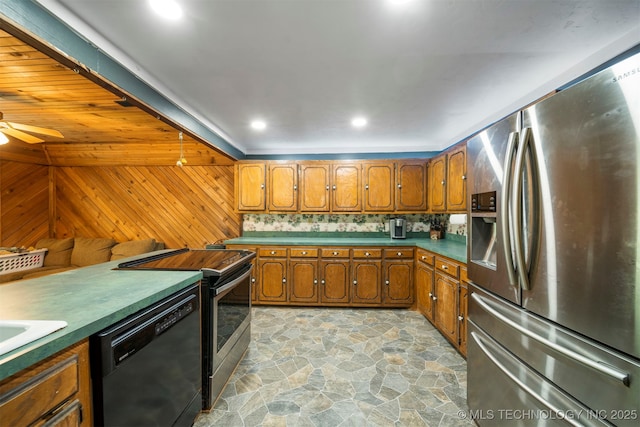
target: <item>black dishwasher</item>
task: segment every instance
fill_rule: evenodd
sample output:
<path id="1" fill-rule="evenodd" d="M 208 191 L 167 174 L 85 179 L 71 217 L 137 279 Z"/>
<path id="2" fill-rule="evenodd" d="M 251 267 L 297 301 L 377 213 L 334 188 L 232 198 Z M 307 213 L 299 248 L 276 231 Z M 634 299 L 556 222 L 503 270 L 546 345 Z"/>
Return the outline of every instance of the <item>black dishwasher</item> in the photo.
<path id="1" fill-rule="evenodd" d="M 200 292 L 199 283 L 166 298 L 91 337 L 92 376 L 95 426 L 191 426 L 201 408 L 201 391 L 202 377 L 200 347 Z"/>

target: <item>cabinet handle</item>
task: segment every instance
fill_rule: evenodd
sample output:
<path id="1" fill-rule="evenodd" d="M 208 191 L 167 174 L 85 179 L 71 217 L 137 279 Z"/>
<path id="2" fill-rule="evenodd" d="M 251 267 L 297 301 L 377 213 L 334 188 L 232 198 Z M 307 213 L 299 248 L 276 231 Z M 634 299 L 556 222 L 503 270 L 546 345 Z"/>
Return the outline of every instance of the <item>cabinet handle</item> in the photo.
<path id="1" fill-rule="evenodd" d="M 434 295 L 432 298 L 433 301 L 436 301 L 437 299 L 436 295 L 435 297 Z"/>
<path id="2" fill-rule="evenodd" d="M 286 283 L 286 278 L 283 278 L 282 281 L 282 283 Z"/>
<path id="3" fill-rule="evenodd" d="M 357 285 L 357 280 L 353 280 L 353 284 L 356 285 Z"/>
<path id="4" fill-rule="evenodd" d="M 264 189 L 265 188 L 265 184 L 263 182 L 260 186 L 261 189 Z"/>
<path id="5" fill-rule="evenodd" d="M 294 191 L 297 191 L 298 187 L 297 189 L 297 185 L 294 185 L 293 188 Z"/>
<path id="6" fill-rule="evenodd" d="M 337 189 L 336 185 L 333 185 L 332 189 L 335 190 Z"/>
<path id="7" fill-rule="evenodd" d="M 277 253 L 275 251 L 271 251 L 270 253 L 271 255 L 275 255 Z"/>
<path id="8" fill-rule="evenodd" d="M 329 185 L 326 185 L 326 190 L 328 191 L 330 189 Z"/>
<path id="9" fill-rule="evenodd" d="M 466 180 L 467 178 L 467 176 L 466 175 L 462 175 L 462 180 Z"/>
<path id="10" fill-rule="evenodd" d="M 433 296 L 432 292 L 429 292 L 428 296 L 429 294 L 429 298 L 433 298 Z"/>
<path id="11" fill-rule="evenodd" d="M 334 251 L 332 254 L 335 256 L 339 255 L 337 254 L 339 253 Z"/>
<path id="12" fill-rule="evenodd" d="M 445 265 L 443 265 L 440 267 L 444 270 L 447 270 L 449 268 Z"/>
<path id="13" fill-rule="evenodd" d="M 306 255 L 307 253 L 307 251 L 303 251 L 302 254 L 302 255 Z"/>
<path id="14" fill-rule="evenodd" d="M 402 187 L 401 183 L 400 185 L 399 183 L 397 186 L 398 189 L 401 189 Z"/>
<path id="15" fill-rule="evenodd" d="M 462 316 L 458 316 L 458 320 L 461 321 L 465 320 L 464 319 L 464 317 Z"/>
<path id="16" fill-rule="evenodd" d="M 365 256 L 368 257 L 370 256 L 370 253 L 369 252 L 365 252 Z"/>
<path id="17" fill-rule="evenodd" d="M 426 256 L 421 256 L 421 259 L 424 260 L 426 259 Z"/>
<path id="18" fill-rule="evenodd" d="M 402 252 L 398 252 L 397 255 L 398 256 L 402 256 Z"/>
<path id="19" fill-rule="evenodd" d="M 316 279 L 315 278 L 313 283 L 316 284 L 318 283 L 318 280 Z"/>
<path id="20" fill-rule="evenodd" d="M 443 179 L 441 182 L 441 185 L 445 185 L 445 181 Z"/>
<path id="21" fill-rule="evenodd" d="M 390 283 L 389 280 L 386 280 L 385 283 L 387 285 L 391 284 Z"/>
<path id="22" fill-rule="evenodd" d="M 321 284 L 325 285 L 323 284 L 325 284 L 325 280 L 323 279 L 321 280 Z"/>
<path id="23" fill-rule="evenodd" d="M 368 190 L 369 189 L 369 185 L 367 185 L 369 184 L 365 185 L 365 190 Z"/>
<path id="24" fill-rule="evenodd" d="M 255 283 L 256 281 L 255 277 L 254 279 L 253 277 L 251 280 L 252 283 Z"/>

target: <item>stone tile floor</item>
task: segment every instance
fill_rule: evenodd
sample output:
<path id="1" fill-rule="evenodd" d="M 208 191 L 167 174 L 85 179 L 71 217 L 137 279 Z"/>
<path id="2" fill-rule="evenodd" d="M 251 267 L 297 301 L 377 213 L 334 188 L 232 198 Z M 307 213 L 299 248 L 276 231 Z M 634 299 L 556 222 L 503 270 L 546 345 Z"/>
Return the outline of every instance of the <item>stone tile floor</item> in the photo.
<path id="1" fill-rule="evenodd" d="M 194 427 L 217 426 L 233 427 L 248 426 L 451 426 L 474 425 L 457 414 L 466 410 L 466 362 L 421 314 L 403 309 L 358 309 L 253 307 L 252 341 L 245 357 L 236 370 L 211 412 L 201 414 L 195 421 Z"/>

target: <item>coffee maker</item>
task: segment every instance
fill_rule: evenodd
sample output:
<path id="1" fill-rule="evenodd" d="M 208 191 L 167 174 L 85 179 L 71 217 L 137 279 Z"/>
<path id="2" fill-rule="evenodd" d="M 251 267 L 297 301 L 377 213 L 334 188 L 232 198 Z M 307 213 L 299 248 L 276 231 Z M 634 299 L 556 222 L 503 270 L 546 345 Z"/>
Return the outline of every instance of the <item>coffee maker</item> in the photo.
<path id="1" fill-rule="evenodd" d="M 389 223 L 390 235 L 391 239 L 402 239 L 406 238 L 406 220 L 402 218 L 392 218 Z"/>

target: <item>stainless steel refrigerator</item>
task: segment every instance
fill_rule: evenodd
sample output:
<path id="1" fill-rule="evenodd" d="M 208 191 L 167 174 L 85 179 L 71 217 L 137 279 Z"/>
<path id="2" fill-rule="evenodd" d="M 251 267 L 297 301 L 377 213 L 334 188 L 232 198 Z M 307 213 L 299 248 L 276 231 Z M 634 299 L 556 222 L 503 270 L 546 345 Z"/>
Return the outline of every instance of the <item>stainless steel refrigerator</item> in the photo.
<path id="1" fill-rule="evenodd" d="M 471 196 L 469 216 L 468 275 L 472 283 L 469 301 L 468 352 L 468 393 L 469 415 L 480 425 L 607 425 L 640 426 L 640 139 L 640 54 L 626 59 L 491 126 L 468 141 L 469 192 Z"/>

